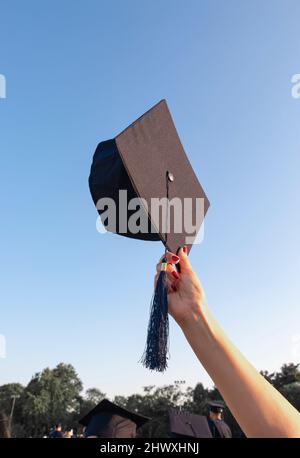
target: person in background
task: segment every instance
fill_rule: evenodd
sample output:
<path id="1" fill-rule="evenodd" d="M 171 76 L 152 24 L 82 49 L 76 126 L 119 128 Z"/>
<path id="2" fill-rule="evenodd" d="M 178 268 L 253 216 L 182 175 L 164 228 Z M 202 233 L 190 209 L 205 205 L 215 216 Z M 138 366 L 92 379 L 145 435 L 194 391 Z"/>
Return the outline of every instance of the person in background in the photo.
<path id="1" fill-rule="evenodd" d="M 50 438 L 63 438 L 64 436 L 62 430 L 62 425 L 59 423 L 55 425 L 55 428 L 53 432 L 51 433 Z"/>
<path id="2" fill-rule="evenodd" d="M 209 415 L 207 419 L 208 421 L 209 427 L 214 438 L 231 438 L 232 434 L 229 427 L 222 418 L 222 414 L 224 409 L 223 403 L 215 401 L 209 403 Z"/>
<path id="3" fill-rule="evenodd" d="M 67 428 L 65 432 L 63 437 L 66 438 L 72 438 L 73 436 L 73 430 L 71 428 Z"/>
<path id="4" fill-rule="evenodd" d="M 167 272 L 168 308 L 170 314 L 181 328 L 186 338 L 198 359 L 210 376 L 236 420 L 247 437 L 284 438 L 300 438 L 300 413 L 258 372 L 232 343 L 212 314 L 206 303 L 203 289 L 200 282 L 189 261 L 187 254 L 187 247 L 179 249 L 178 257 L 173 253 L 167 252 Z M 157 265 L 157 273 L 154 280 L 155 286 L 161 270 L 161 265 L 164 255 Z M 175 268 L 176 264 L 180 264 L 180 272 Z"/>

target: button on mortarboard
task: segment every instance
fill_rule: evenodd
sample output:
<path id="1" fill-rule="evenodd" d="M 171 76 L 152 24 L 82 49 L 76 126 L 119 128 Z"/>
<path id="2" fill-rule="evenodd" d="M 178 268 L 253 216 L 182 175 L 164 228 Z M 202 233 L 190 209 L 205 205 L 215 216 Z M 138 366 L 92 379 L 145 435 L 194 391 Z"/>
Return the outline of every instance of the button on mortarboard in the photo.
<path id="1" fill-rule="evenodd" d="M 167 171 L 167 177 L 170 182 L 173 182 L 174 180 L 174 176 L 171 172 Z"/>

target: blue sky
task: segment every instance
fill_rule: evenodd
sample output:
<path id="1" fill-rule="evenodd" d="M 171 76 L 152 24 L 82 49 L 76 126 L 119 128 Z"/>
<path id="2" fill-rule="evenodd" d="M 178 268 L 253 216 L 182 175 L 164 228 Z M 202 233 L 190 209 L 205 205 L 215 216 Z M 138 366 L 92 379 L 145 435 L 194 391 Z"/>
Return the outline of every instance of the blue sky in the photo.
<path id="1" fill-rule="evenodd" d="M 209 305 L 229 336 L 258 369 L 278 369 L 283 362 L 300 361 L 300 284 L 299 280 L 300 248 L 299 175 L 300 159 L 300 100 L 291 96 L 291 76 L 300 72 L 300 5 L 296 0 L 238 1 L 161 0 L 147 1 L 6 1 L 0 3 L 0 72 L 7 80 L 7 99 L 0 99 L 1 310 L 0 333 L 6 337 L 7 357 L 0 360 L 0 384 L 16 381 L 27 383 L 33 373 L 62 361 L 73 363 L 87 387 L 96 386 L 110 395 L 132 393 L 149 384 L 161 385 L 184 379 L 189 386 L 201 381 L 208 385 L 211 381 L 194 356 L 177 326 L 171 322 L 171 361 L 166 374 L 149 373 L 138 362 L 144 347 L 155 265 L 162 252 L 162 244 L 129 240 L 112 234 L 99 235 L 95 229 L 96 212 L 89 194 L 87 181 L 93 152 L 98 142 L 112 137 L 159 100 L 166 97 L 184 146 L 211 203 L 205 226 L 205 241 L 192 250 L 190 258 L 203 283 Z"/>

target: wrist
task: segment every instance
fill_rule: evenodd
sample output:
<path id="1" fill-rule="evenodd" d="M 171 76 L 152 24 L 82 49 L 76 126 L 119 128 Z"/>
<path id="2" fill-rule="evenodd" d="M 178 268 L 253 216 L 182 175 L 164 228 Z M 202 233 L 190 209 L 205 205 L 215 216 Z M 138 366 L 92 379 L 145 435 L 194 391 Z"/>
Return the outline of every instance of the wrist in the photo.
<path id="1" fill-rule="evenodd" d="M 178 324 L 183 330 L 187 330 L 190 328 L 192 328 L 200 323 L 204 320 L 204 322 L 208 313 L 208 308 L 204 305 L 202 300 L 192 300 L 194 301 L 185 302 L 185 313 L 180 316 L 176 320 Z"/>
<path id="2" fill-rule="evenodd" d="M 206 304 L 198 303 L 193 305 L 190 309 L 190 313 L 182 318 L 180 322 L 178 323 L 188 340 L 193 339 L 196 335 L 198 339 L 200 338 L 207 339 L 207 337 L 211 341 L 216 339 L 218 331 L 218 326 L 216 322 Z"/>

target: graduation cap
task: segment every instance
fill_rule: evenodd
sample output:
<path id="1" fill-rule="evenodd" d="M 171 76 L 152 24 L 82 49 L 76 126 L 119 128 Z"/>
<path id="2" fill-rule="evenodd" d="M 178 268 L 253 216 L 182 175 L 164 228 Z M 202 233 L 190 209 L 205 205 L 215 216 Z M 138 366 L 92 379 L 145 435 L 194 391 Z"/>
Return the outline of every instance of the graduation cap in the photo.
<path id="1" fill-rule="evenodd" d="M 212 401 L 207 405 L 209 405 L 209 409 L 211 412 L 218 413 L 223 413 L 225 406 L 223 402 L 221 401 Z"/>
<path id="2" fill-rule="evenodd" d="M 203 220 L 200 218 L 193 234 L 188 232 L 187 224 L 180 224 L 184 220 L 174 222 L 175 217 L 171 218 L 167 238 L 165 232 L 165 221 L 158 215 L 153 200 L 166 199 L 166 186 L 169 186 L 169 200 L 175 198 L 181 200 L 189 198 L 193 201 L 197 198 L 203 202 L 203 218 L 209 206 L 209 202 L 195 174 L 183 148 L 165 100 L 161 101 L 144 114 L 113 139 L 101 142 L 97 147 L 94 156 L 89 179 L 89 184 L 92 197 L 104 224 L 107 230 L 126 236 L 144 240 L 161 241 L 167 246 L 168 250 L 176 253 L 180 247 L 186 244 L 189 252 L 192 245 L 191 239 L 197 235 Z M 122 204 L 138 198 L 150 224 L 145 228 L 127 224 L 134 222 L 132 217 L 135 209 L 129 208 L 126 213 Z M 108 215 L 105 203 L 106 198 L 111 198 L 116 204 L 116 219 L 115 224 Z M 127 191 L 127 202 L 120 199 L 120 190 Z M 195 217 L 196 213 L 195 205 L 190 216 Z"/>
<path id="3" fill-rule="evenodd" d="M 170 436 L 174 438 L 184 438 L 182 437 L 191 438 L 212 438 L 211 431 L 206 417 L 204 416 L 193 414 L 189 412 L 176 409 L 171 409 L 169 412 L 169 424 Z"/>
<path id="4" fill-rule="evenodd" d="M 210 203 L 195 174 L 183 148 L 165 99 L 154 106 L 113 139 L 99 143 L 94 154 L 89 179 L 90 192 L 104 226 L 107 230 L 128 237 L 150 241 L 162 241 L 166 250 L 177 253 L 180 247 L 186 245 L 189 252 L 196 238 Z M 161 275 L 158 280 L 152 303 L 146 348 L 143 360 L 145 367 L 163 372 L 167 365 L 168 323 L 167 295 L 165 277 L 166 263 L 163 262 Z"/>
<path id="5" fill-rule="evenodd" d="M 104 399 L 86 415 L 78 422 L 86 427 L 85 434 L 86 437 L 118 438 L 126 438 L 135 437 L 137 429 L 144 425 L 144 424 L 150 420 L 149 418 L 127 410 L 106 399 Z"/>

